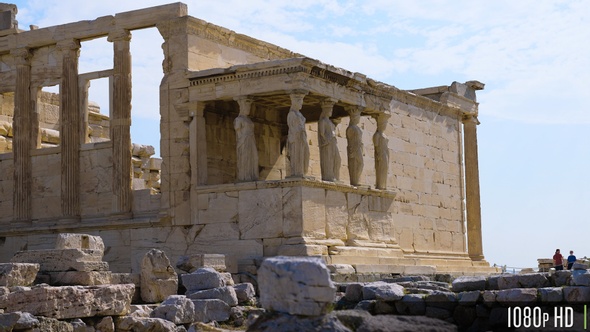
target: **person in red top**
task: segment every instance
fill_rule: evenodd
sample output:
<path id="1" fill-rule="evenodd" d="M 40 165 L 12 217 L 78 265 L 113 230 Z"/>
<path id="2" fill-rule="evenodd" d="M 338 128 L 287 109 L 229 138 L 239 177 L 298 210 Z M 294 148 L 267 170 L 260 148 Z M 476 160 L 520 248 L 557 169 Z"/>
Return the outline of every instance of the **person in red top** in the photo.
<path id="1" fill-rule="evenodd" d="M 558 270 L 563 270 L 563 257 L 560 252 L 560 249 L 556 249 L 555 253 L 553 257 L 553 261 L 556 272 Z"/>

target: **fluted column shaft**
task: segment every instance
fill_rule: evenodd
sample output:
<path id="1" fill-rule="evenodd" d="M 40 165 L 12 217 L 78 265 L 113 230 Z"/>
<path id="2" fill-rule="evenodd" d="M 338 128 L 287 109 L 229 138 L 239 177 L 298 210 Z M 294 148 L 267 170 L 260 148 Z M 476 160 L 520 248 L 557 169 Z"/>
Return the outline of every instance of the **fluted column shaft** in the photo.
<path id="1" fill-rule="evenodd" d="M 32 113 L 31 106 L 30 90 L 31 72 L 30 59 L 31 55 L 28 49 L 19 49 L 11 52 L 15 59 L 16 67 L 16 81 L 14 105 L 13 132 L 14 180 L 13 210 L 14 220 L 18 221 L 29 220 L 31 217 L 31 210 L 32 166 L 30 152 L 31 144 L 31 117 Z"/>
<path id="2" fill-rule="evenodd" d="M 479 122 L 476 117 L 470 116 L 463 120 L 464 128 L 464 148 L 465 170 L 466 203 L 467 217 L 467 229 L 468 251 L 470 258 L 474 260 L 480 260 L 484 259 L 482 242 L 481 219 L 480 194 L 478 160 L 477 131 L 477 126 Z"/>
<path id="3" fill-rule="evenodd" d="M 111 131 L 113 170 L 113 192 L 114 196 L 113 207 L 113 213 L 129 213 L 132 209 L 132 185 L 131 142 L 130 132 L 131 120 L 131 90 L 132 86 L 131 75 L 131 60 L 130 45 L 131 35 L 129 31 L 125 30 L 121 30 L 109 35 L 108 40 L 113 43 L 114 49 L 113 84 L 113 100 L 111 114 Z"/>
<path id="4" fill-rule="evenodd" d="M 60 138 L 61 160 L 61 192 L 62 216 L 68 218 L 79 217 L 80 213 L 80 148 L 81 134 L 80 130 L 81 112 L 79 105 L 78 92 L 78 61 L 80 45 L 78 40 L 73 40 L 57 44 L 62 53 L 62 76 L 60 90 Z"/>

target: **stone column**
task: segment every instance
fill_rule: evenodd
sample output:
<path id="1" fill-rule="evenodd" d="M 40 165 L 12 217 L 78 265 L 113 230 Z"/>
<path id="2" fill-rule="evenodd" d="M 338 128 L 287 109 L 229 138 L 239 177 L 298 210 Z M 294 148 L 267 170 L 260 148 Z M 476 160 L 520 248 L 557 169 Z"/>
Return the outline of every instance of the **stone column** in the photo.
<path id="1" fill-rule="evenodd" d="M 476 127 L 479 123 L 478 119 L 474 116 L 468 116 L 463 120 L 464 128 L 464 148 L 465 170 L 466 203 L 467 217 L 467 231 L 468 251 L 469 255 L 472 260 L 484 260 L 482 244 L 481 219 L 480 196 L 478 160 L 477 131 Z"/>
<path id="2" fill-rule="evenodd" d="M 290 110 L 287 117 L 288 129 L 288 151 L 290 166 L 290 177 L 304 177 L 308 171 L 310 154 L 306 131 L 305 130 L 305 118 L 300 111 L 302 107 L 304 98 L 307 92 L 298 91 L 290 93 L 291 103 Z"/>
<path id="3" fill-rule="evenodd" d="M 113 192 L 114 196 L 113 207 L 113 213 L 130 213 L 132 209 L 132 186 L 131 141 L 130 135 L 131 117 L 131 90 L 132 86 L 131 75 L 131 62 L 130 45 L 131 35 L 129 31 L 121 29 L 108 35 L 108 41 L 113 42 L 114 50 L 113 83 L 113 100 L 111 114 L 111 131 L 110 135 L 112 143 L 113 175 Z"/>
<path id="4" fill-rule="evenodd" d="M 388 145 L 389 141 L 387 137 L 384 133 L 389 119 L 391 115 L 386 113 L 382 113 L 376 116 L 375 116 L 377 123 L 377 129 L 373 136 L 375 168 L 375 174 L 376 178 L 375 187 L 383 190 L 387 188 L 387 181 L 389 165 L 389 149 Z"/>
<path id="5" fill-rule="evenodd" d="M 259 174 L 259 161 L 258 152 L 256 144 L 256 140 L 254 134 L 254 124 L 249 116 L 252 106 L 253 100 L 245 96 L 241 96 L 233 99 L 239 103 L 239 114 L 234 121 L 234 127 L 236 134 L 236 151 L 237 161 L 236 165 L 237 171 L 237 181 L 254 181 L 258 180 Z"/>
<path id="6" fill-rule="evenodd" d="M 31 215 L 32 165 L 30 151 L 32 145 L 30 133 L 31 131 L 31 118 L 32 114 L 30 92 L 31 70 L 30 62 L 31 54 L 28 49 L 23 48 L 11 52 L 15 59 L 16 69 L 16 81 L 14 103 L 13 134 L 14 189 L 13 204 L 13 219 L 17 221 L 29 220 Z"/>
<path id="7" fill-rule="evenodd" d="M 205 103 L 199 102 L 195 111 L 191 113 L 192 119 L 189 128 L 190 159 L 191 175 L 191 181 L 192 185 L 207 185 L 207 156 L 206 133 L 204 113 Z"/>
<path id="8" fill-rule="evenodd" d="M 327 98 L 321 101 L 322 112 L 318 124 L 318 141 L 320 156 L 320 160 L 321 176 L 323 181 L 329 181 L 333 182 L 338 180 L 340 171 L 341 161 L 336 139 L 335 130 L 336 127 L 330 118 L 333 112 L 333 108 L 337 100 L 332 98 Z"/>
<path id="9" fill-rule="evenodd" d="M 81 110 L 79 106 L 78 91 L 78 61 L 80 46 L 79 41 L 75 40 L 70 40 L 58 43 L 58 47 L 62 53 L 62 75 L 60 89 L 60 139 L 61 161 L 61 190 L 62 216 L 66 218 L 74 218 L 79 217 L 80 211 L 80 160 L 79 156 L 80 150 L 81 133 L 80 130 Z"/>
<path id="10" fill-rule="evenodd" d="M 364 156 L 362 137 L 362 131 L 358 125 L 359 124 L 361 111 L 359 107 L 348 107 L 347 110 L 350 115 L 350 122 L 346 131 L 347 145 L 348 165 L 351 185 L 356 186 L 360 185 L 360 181 L 364 165 L 363 154 Z"/>

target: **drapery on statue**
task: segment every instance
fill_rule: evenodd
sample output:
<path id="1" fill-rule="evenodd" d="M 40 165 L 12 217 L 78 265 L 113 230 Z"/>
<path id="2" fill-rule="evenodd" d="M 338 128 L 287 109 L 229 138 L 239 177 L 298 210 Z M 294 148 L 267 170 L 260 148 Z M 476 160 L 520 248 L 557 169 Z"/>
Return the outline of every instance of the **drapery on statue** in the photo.
<path id="1" fill-rule="evenodd" d="M 291 107 L 287 117 L 288 129 L 288 153 L 291 170 L 290 176 L 295 177 L 302 177 L 308 172 L 310 154 L 307 139 L 307 135 L 305 129 L 305 118 L 300 111 L 302 107 L 305 94 L 295 93 L 291 95 Z"/>
<path id="2" fill-rule="evenodd" d="M 234 121 L 234 126 L 236 133 L 237 171 L 237 181 L 254 181 L 258 180 L 259 173 L 258 164 L 258 154 L 254 132 L 254 124 L 250 118 L 249 115 L 251 108 L 252 100 L 244 98 L 239 98 L 238 101 L 240 108 L 240 112 Z"/>
<path id="3" fill-rule="evenodd" d="M 389 161 L 389 156 L 388 139 L 384 133 L 389 118 L 389 114 L 381 114 L 376 117 L 377 123 L 377 129 L 373 136 L 374 152 L 375 163 L 376 181 L 375 185 L 377 189 L 386 189 L 387 185 L 387 181 Z"/>
<path id="4" fill-rule="evenodd" d="M 322 180 L 327 181 L 335 181 L 339 179 L 339 173 L 341 162 L 339 151 L 337 145 L 337 141 L 335 133 L 335 124 L 330 119 L 333 110 L 334 100 L 328 100 L 323 102 L 322 103 L 322 111 L 318 123 L 318 137 L 320 156 L 320 163 Z"/>
<path id="5" fill-rule="evenodd" d="M 363 157 L 362 131 L 358 126 L 360 119 L 360 110 L 357 108 L 349 111 L 350 115 L 350 122 L 346 131 L 346 135 L 348 143 L 347 149 L 348 157 L 348 165 L 351 185 L 356 186 L 360 185 L 360 180 L 364 164 Z"/>

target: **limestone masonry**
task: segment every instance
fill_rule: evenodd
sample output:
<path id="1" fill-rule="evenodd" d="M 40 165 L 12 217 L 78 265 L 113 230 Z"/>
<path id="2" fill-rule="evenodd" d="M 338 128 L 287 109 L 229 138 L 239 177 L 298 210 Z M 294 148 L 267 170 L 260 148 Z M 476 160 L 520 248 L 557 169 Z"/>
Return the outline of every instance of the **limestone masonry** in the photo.
<path id="1" fill-rule="evenodd" d="M 175 3 L 51 27 L 31 27 L 30 32 L 18 28 L 15 5 L 0 4 L 0 208 L 0 261 L 40 264 L 57 281 L 76 277 L 99 282 L 107 273 L 141 273 L 145 252 L 161 249 L 173 262 L 184 256 L 218 254 L 226 256 L 228 273 L 255 274 L 264 256 L 321 256 L 329 266 L 352 266 L 355 273 L 416 274 L 485 274 L 497 271 L 484 260 L 482 243 L 477 146 L 478 105 L 475 92 L 485 86 L 477 80 L 408 91 L 321 62 L 187 15 L 186 4 Z M 164 40 L 162 69 L 159 99 L 161 159 L 154 156 L 154 147 L 131 143 L 131 45 L 134 30 L 156 28 Z M 79 72 L 78 61 L 87 41 L 106 36 L 113 49 L 112 68 L 95 72 Z M 100 114 L 100 106 L 87 99 L 91 81 L 106 78 L 110 81 L 110 115 Z M 58 232 L 90 234 L 102 238 L 103 248 L 94 248 L 96 240 L 75 238 L 81 249 L 54 249 Z M 49 255 L 66 266 L 49 266 L 35 258 L 36 250 L 50 250 Z M 152 280 L 172 280 L 162 270 Z M 60 94 L 48 92 L 42 88 L 59 85 Z M 73 276 L 69 270 L 87 273 Z"/>

